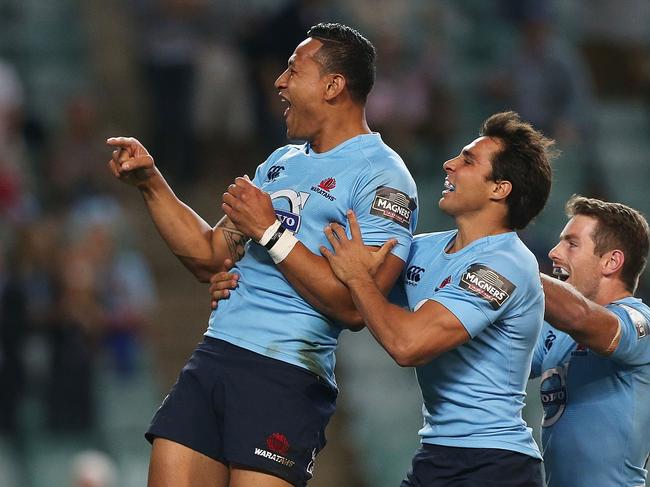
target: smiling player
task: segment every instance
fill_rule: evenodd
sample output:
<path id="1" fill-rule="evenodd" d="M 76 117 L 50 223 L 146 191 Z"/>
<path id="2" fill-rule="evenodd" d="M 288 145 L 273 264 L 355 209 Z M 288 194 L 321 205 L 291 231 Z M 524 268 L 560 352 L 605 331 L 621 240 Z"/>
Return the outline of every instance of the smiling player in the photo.
<path id="1" fill-rule="evenodd" d="M 541 376 L 541 394 L 544 411 L 542 430 L 543 454 L 548 487 L 597 487 L 645 485 L 647 474 L 645 467 L 650 450 L 650 308 L 634 295 L 641 274 L 645 266 L 650 245 L 648 223 L 639 212 L 622 204 L 575 196 L 566 205 L 569 220 L 560 236 L 560 241 L 549 253 L 556 274 L 566 282 L 541 275 L 546 297 L 545 325 L 534 353 L 531 377 Z"/>
<path id="2" fill-rule="evenodd" d="M 237 262 L 234 271 L 243 277 L 237 291 L 211 315 L 205 337 L 181 373 L 170 394 L 152 420 L 146 437 L 153 442 L 148 487 L 251 487 L 303 486 L 312 477 L 315 457 L 325 444 L 325 428 L 334 411 L 337 393 L 334 371 L 334 353 L 343 325 L 352 328 L 363 326 L 346 287 L 337 279 L 317 249 L 327 241 L 321 230 L 330 220 L 344 221 L 347 208 L 356 209 L 367 245 L 374 250 L 394 235 L 400 242 L 391 255 L 375 252 L 384 263 L 373 270 L 378 288 L 387 293 L 400 273 L 408 254 L 417 217 L 416 186 L 402 160 L 366 125 L 365 103 L 375 78 L 375 49 L 369 41 L 353 29 L 337 24 L 314 25 L 289 59 L 288 67 L 274 83 L 281 97 L 289 104 L 284 112 L 288 139 L 306 141 L 277 149 L 257 170 L 252 181 L 239 177 L 222 198 L 225 217 L 213 228 L 176 198 L 140 142 L 130 138 L 109 138 L 108 143 L 117 148 L 109 164 L 115 176 L 139 188 L 154 222 L 170 249 L 199 280 L 206 281 L 229 261 Z"/>
<path id="3" fill-rule="evenodd" d="M 444 163 L 446 174 L 440 208 L 455 219 L 457 230 L 415 236 L 401 284 L 408 310 L 387 301 L 370 277 L 374 258 L 364 247 L 354 213 L 348 214 L 353 239 L 348 239 L 341 225 L 333 224 L 325 230 L 334 252 L 321 248 L 337 276 L 346 284 L 369 330 L 399 365 L 416 367 L 423 398 L 424 425 L 420 432 L 422 446 L 414 456 L 412 468 L 401 486 L 494 485 L 518 487 L 542 486 L 540 453 L 521 415 L 533 349 L 542 325 L 544 302 L 536 259 L 514 232 L 523 228 L 542 210 L 550 191 L 551 171 L 549 163 L 551 142 L 512 112 L 494 115 L 485 121 L 479 138 L 467 145 L 458 156 Z"/>

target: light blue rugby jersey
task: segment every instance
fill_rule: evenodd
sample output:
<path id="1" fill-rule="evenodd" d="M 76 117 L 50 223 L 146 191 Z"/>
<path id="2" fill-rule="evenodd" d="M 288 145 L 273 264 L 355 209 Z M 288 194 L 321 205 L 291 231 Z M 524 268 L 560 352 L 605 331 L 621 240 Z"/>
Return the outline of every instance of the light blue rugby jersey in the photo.
<path id="1" fill-rule="evenodd" d="M 415 236 L 403 281 L 409 309 L 416 310 L 428 300 L 435 300 L 444 306 L 458 318 L 471 336 L 468 342 L 439 356 L 416 370 L 423 397 L 424 426 L 419 432 L 423 443 L 457 447 L 505 449 L 538 458 L 542 457 L 528 427 L 521 416 L 533 350 L 543 322 L 543 293 L 536 259 L 514 232 L 479 239 L 458 252 L 449 254 L 444 251 L 457 236 L 455 230 Z"/>
<path id="2" fill-rule="evenodd" d="M 575 342 L 572 337 L 545 323 L 534 354 L 532 369 L 532 377 L 541 376 L 541 397 L 544 408 L 542 431 L 542 447 L 548 486 L 554 487 L 579 487 L 644 486 L 647 475 L 645 466 L 650 450 L 650 308 L 639 299 L 630 297 L 609 304 L 606 308 L 616 314 L 621 325 L 621 338 L 618 347 L 610 357 L 604 357 Z"/>
<path id="3" fill-rule="evenodd" d="M 253 183 L 271 195 L 276 214 L 308 249 L 319 256 L 319 245 L 330 246 L 322 229 L 329 223 L 335 221 L 347 226 L 346 210 L 353 209 L 357 215 L 365 244 L 379 246 L 390 238 L 397 238 L 399 243 L 392 252 L 406 262 L 417 220 L 417 196 L 415 183 L 400 157 L 382 141 L 378 133 L 357 136 L 324 153 L 314 153 L 307 145 L 288 145 L 277 150 L 257 169 Z M 242 275 L 238 288 L 212 312 L 206 335 L 226 341 L 263 355 L 305 368 L 319 375 L 336 387 L 334 372 L 335 360 L 334 353 L 341 328 L 300 297 L 272 261 L 264 247 L 249 241 L 244 258 L 232 270 Z"/>

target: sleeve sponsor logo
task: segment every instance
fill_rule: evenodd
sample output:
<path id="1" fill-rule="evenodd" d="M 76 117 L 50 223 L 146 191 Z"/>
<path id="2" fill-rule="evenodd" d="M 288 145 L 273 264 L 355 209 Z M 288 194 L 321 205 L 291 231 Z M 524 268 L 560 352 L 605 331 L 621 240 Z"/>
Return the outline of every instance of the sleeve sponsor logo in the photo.
<path id="1" fill-rule="evenodd" d="M 621 304 L 620 306 L 625 309 L 636 330 L 637 334 L 637 339 L 642 339 L 650 334 L 650 326 L 645 316 L 639 311 L 633 307 Z"/>
<path id="2" fill-rule="evenodd" d="M 516 287 L 513 283 L 495 271 L 481 264 L 473 264 L 461 275 L 460 287 L 472 293 L 489 302 L 489 303 L 494 310 L 499 309 L 510 296 Z"/>
<path id="3" fill-rule="evenodd" d="M 376 191 L 370 212 L 373 215 L 393 221 L 403 227 L 408 229 L 411 223 L 412 213 L 415 209 L 417 205 L 414 199 L 402 192 L 385 186 L 380 186 Z"/>
<path id="4" fill-rule="evenodd" d="M 635 325 L 637 332 L 638 339 L 644 338 L 644 337 L 648 336 L 649 332 L 649 327 L 647 321 L 641 322 L 636 322 L 635 320 Z"/>

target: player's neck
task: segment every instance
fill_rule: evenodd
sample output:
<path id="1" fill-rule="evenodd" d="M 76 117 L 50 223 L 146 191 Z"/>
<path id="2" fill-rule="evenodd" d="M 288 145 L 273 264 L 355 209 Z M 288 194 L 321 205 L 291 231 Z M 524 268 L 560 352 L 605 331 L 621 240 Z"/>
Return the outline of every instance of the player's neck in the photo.
<path id="1" fill-rule="evenodd" d="M 448 253 L 458 252 L 472 243 L 477 240 L 485 237 L 507 233 L 513 231 L 512 229 L 507 227 L 499 220 L 493 220 L 484 216 L 476 217 L 465 216 L 455 218 L 458 231 L 455 241 Z"/>
<path id="2" fill-rule="evenodd" d="M 327 152 L 344 142 L 359 135 L 372 133 L 366 121 L 364 111 L 356 109 L 355 110 L 341 111 L 332 114 L 324 123 L 320 131 L 310 143 L 310 147 L 314 152 L 319 153 Z"/>
<path id="3" fill-rule="evenodd" d="M 609 279 L 605 278 L 600 282 L 597 293 L 593 300 L 593 301 L 602 306 L 604 306 L 613 302 L 634 295 L 628 290 L 627 290 L 623 282 L 618 279 L 613 278 Z"/>

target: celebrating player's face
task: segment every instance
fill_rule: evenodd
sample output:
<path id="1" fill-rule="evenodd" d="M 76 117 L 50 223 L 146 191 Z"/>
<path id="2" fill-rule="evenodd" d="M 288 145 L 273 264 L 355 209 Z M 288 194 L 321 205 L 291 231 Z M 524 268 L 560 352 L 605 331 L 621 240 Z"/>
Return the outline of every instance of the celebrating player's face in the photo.
<path id="1" fill-rule="evenodd" d="M 309 38 L 301 43 L 289 59 L 287 69 L 275 80 L 275 86 L 279 91 L 279 95 L 288 106 L 285 110 L 284 115 L 287 127 L 287 138 L 297 140 L 312 141 L 319 131 L 323 120 L 322 107 L 324 103 L 323 96 L 325 79 L 321 72 L 322 67 L 313 57 L 323 44 L 315 39 Z"/>
<path id="2" fill-rule="evenodd" d="M 597 256 L 594 251 L 595 244 L 591 238 L 598 222 L 593 218 L 582 215 L 577 215 L 570 220 L 562 231 L 559 242 L 549 253 L 549 258 L 553 261 L 554 273 L 563 277 L 579 291 L 589 299 L 594 299 L 598 292 L 600 276 L 600 265 L 601 257 Z"/>
<path id="3" fill-rule="evenodd" d="M 459 155 L 445 162 L 443 168 L 447 174 L 439 205 L 444 212 L 455 217 L 470 212 L 482 209 L 490 199 L 490 193 L 493 185 L 489 178 L 492 172 L 492 166 L 491 162 L 493 155 L 500 150 L 500 146 L 495 140 L 488 137 L 481 137 L 464 147 Z"/>

